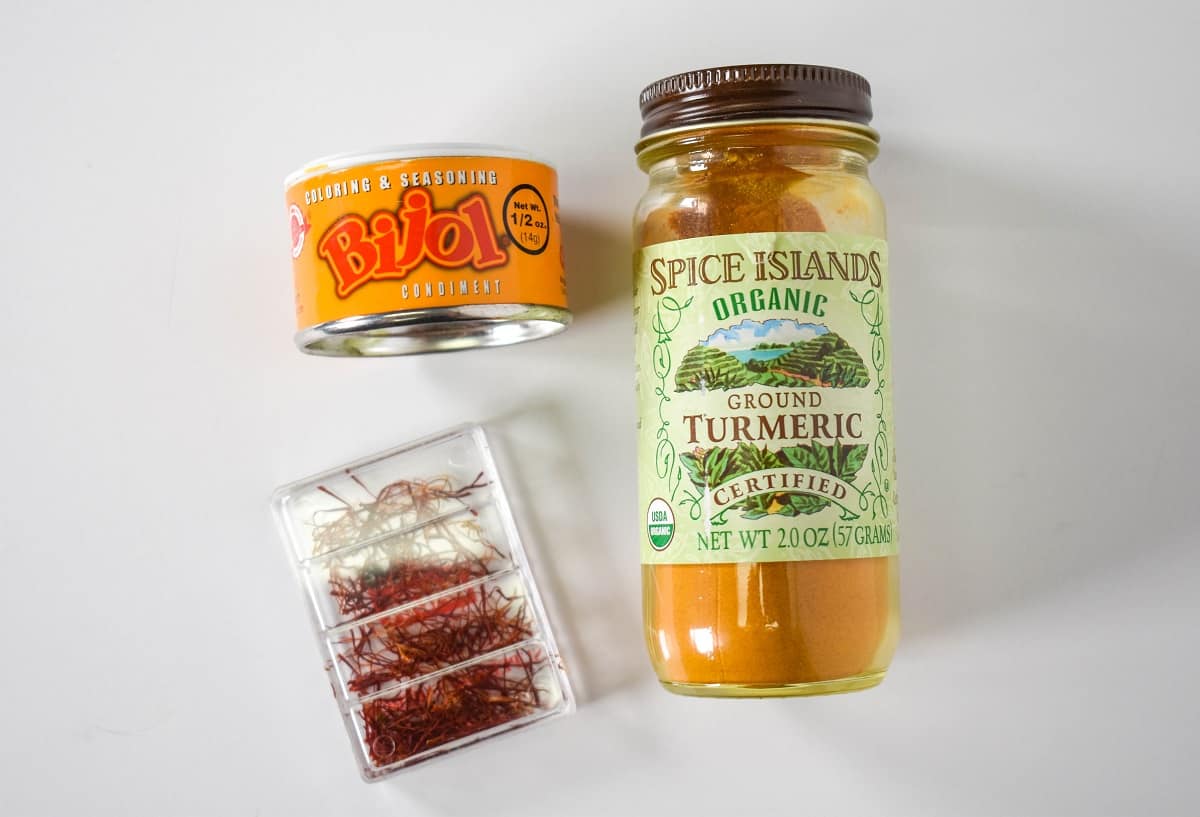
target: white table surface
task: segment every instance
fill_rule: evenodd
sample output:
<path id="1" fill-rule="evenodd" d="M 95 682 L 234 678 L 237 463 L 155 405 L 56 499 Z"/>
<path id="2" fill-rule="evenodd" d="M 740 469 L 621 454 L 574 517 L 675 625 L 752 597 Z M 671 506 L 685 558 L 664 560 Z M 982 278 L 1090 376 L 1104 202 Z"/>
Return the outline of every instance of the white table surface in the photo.
<path id="1" fill-rule="evenodd" d="M 627 814 L 1184 815 L 1200 809 L 1197 408 L 1198 203 L 1196 6 L 1188 3 L 992 3 L 787 3 L 767 8 L 696 0 L 666 9 L 646 3 L 334 4 L 11 3 L 0 14 L 0 194 L 2 373 L 0 812 L 6 815 L 623 815 Z M 716 702 L 671 697 L 655 685 L 640 641 L 628 220 L 645 182 L 633 159 L 639 88 L 676 70 L 767 59 L 845 65 L 871 79 L 884 149 L 873 173 L 890 206 L 905 633 L 889 679 L 877 691 L 808 701 Z M 369 787 L 358 779 L 291 573 L 266 511 L 272 488 L 300 476 L 468 419 L 489 422 L 519 503 L 519 522 L 546 570 L 584 698 L 576 715 Z M 430 139 L 512 143 L 558 163 L 575 326 L 553 339 L 499 350 L 403 359 L 316 359 L 295 351 L 283 176 L 315 155 Z"/>

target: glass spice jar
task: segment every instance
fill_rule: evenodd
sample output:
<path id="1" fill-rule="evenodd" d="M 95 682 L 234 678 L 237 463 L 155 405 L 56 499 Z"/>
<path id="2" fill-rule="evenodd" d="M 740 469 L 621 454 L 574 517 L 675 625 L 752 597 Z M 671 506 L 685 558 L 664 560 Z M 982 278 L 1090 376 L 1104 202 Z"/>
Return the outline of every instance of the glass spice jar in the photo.
<path id="1" fill-rule="evenodd" d="M 654 668 L 666 689 L 683 694 L 736 697 L 821 694 L 867 688 L 880 683 L 893 655 L 899 631 L 895 477 L 884 207 L 866 172 L 878 149 L 867 80 L 846 70 L 803 65 L 757 64 L 688 72 L 653 83 L 640 96 L 643 127 L 636 155 L 650 182 L 635 217 L 635 302 L 639 423 L 639 499 L 646 641 Z"/>

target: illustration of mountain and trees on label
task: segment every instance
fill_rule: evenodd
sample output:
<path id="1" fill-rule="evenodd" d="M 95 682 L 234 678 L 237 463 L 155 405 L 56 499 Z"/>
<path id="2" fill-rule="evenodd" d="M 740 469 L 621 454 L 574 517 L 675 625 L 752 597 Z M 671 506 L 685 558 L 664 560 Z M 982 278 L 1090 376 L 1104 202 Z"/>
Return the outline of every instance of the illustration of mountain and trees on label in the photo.
<path id="1" fill-rule="evenodd" d="M 805 323 L 790 319 L 771 319 L 759 322 L 748 318 L 737 324 L 717 330 L 688 351 L 675 372 L 676 391 L 725 390 L 754 386 L 815 387 L 842 388 L 867 386 L 870 380 L 867 368 L 858 352 L 842 338 L 823 324 Z"/>
<path id="2" fill-rule="evenodd" d="M 871 378 L 862 358 L 848 342 L 823 324 L 805 323 L 790 319 L 748 320 L 717 330 L 687 352 L 675 374 L 676 391 L 726 390 L 757 386 L 812 388 L 851 388 L 868 386 Z M 836 503 L 843 508 L 844 518 L 855 518 L 861 490 L 853 484 L 869 453 L 867 444 L 845 445 L 836 440 L 828 447 L 814 441 L 807 445 L 787 446 L 774 450 L 744 441 L 730 448 L 716 447 L 680 454 L 691 483 L 703 491 L 715 491 L 746 476 L 780 474 L 779 489 L 754 491 L 739 501 L 732 502 L 726 510 L 738 510 L 744 518 L 756 519 L 768 515 L 798 516 L 814 514 Z M 824 494 L 796 487 L 804 475 L 828 475 L 839 486 Z M 724 525 L 724 510 L 712 521 Z M 791 484 L 784 481 L 784 473 L 791 477 Z"/>

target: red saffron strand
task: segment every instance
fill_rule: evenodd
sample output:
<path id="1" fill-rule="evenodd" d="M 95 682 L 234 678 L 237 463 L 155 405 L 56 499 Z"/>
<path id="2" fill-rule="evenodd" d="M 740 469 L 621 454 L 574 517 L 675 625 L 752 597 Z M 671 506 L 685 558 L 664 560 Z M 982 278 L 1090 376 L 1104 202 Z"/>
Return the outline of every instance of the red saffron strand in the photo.
<path id="1" fill-rule="evenodd" d="M 537 711 L 541 693 L 534 680 L 541 659 L 525 649 L 502 660 L 469 666 L 436 678 L 429 682 L 404 688 L 395 696 L 370 701 L 363 705 L 360 715 L 364 730 L 364 742 L 373 763 L 378 767 L 386 766 L 440 746 L 528 716 Z"/>
<path id="2" fill-rule="evenodd" d="M 349 631 L 336 642 L 342 649 L 340 659 L 347 669 L 347 688 L 358 695 L 375 692 L 391 684 L 412 679 L 527 640 L 532 637 L 532 624 L 523 598 L 508 597 L 498 586 L 485 589 L 474 587 L 427 606 L 422 606 L 376 620 Z"/>
<path id="3" fill-rule="evenodd" d="M 538 672 L 546 659 L 535 649 L 521 646 L 499 658 L 474 659 L 531 641 L 535 631 L 533 613 L 524 594 L 506 592 L 502 586 L 475 583 L 508 565 L 508 557 L 488 540 L 467 497 L 491 484 L 482 470 L 470 482 L 457 485 L 448 477 L 394 480 L 374 493 L 361 476 L 346 468 L 346 477 L 369 498 L 355 504 L 323 485 L 317 488 L 338 502 L 338 507 L 318 510 L 312 519 L 313 556 L 329 555 L 327 591 L 343 621 L 368 620 L 340 631 L 333 643 L 347 691 L 356 695 L 375 695 L 399 684 L 398 691 L 366 701 L 360 709 L 365 747 L 372 763 L 379 768 L 533 714 L 542 706 L 544 693 L 537 685 Z M 454 518 L 456 512 L 470 512 L 470 518 Z"/>
<path id="4" fill-rule="evenodd" d="M 347 468 L 346 475 L 371 498 L 356 505 L 346 500 L 326 486 L 317 486 L 318 490 L 336 499 L 343 507 L 319 511 L 314 516 L 312 538 L 315 556 L 424 521 L 452 510 L 444 503 L 453 502 L 462 510 L 472 510 L 463 500 L 472 493 L 490 484 L 482 471 L 469 483 L 456 488 L 448 477 L 441 477 L 430 480 L 396 480 L 374 494 L 360 477 Z M 330 514 L 334 516 L 328 521 L 318 521 Z"/>

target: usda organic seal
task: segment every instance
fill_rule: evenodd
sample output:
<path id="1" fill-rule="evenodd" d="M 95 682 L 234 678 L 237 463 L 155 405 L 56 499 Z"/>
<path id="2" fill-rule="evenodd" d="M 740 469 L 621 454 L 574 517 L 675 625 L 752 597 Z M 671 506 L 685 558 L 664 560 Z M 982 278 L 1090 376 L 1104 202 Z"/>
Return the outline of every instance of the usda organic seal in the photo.
<path id="1" fill-rule="evenodd" d="M 675 519 L 670 505 L 663 498 L 655 498 L 650 502 L 647 512 L 647 532 L 651 546 L 658 551 L 665 550 L 670 544 L 673 538 L 675 530 Z"/>

